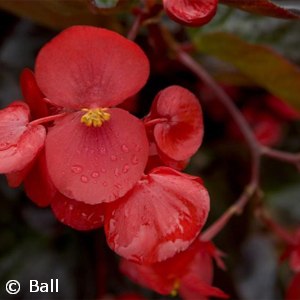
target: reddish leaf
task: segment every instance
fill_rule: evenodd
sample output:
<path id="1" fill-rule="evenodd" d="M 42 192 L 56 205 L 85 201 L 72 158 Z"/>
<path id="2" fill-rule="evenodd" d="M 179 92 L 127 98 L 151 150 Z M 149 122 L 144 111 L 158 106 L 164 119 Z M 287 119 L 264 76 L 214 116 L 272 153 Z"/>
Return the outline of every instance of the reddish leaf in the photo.
<path id="1" fill-rule="evenodd" d="M 300 18 L 300 15 L 295 13 L 295 11 L 294 11 L 282 1 L 280 5 L 277 4 L 276 1 L 262 0 L 220 0 L 221 3 L 239 8 L 248 11 L 248 12 L 260 14 L 274 17 L 283 18 L 289 18 L 293 19 Z M 296 3 L 295 6 L 297 5 Z"/>
<path id="2" fill-rule="evenodd" d="M 300 69 L 269 48 L 261 45 L 253 45 L 242 40 L 234 35 L 222 32 L 211 33 L 195 36 L 194 41 L 200 51 L 209 55 L 215 56 L 220 59 L 230 63 L 246 75 L 258 85 L 264 88 L 274 95 L 285 101 L 294 107 L 300 109 Z"/>

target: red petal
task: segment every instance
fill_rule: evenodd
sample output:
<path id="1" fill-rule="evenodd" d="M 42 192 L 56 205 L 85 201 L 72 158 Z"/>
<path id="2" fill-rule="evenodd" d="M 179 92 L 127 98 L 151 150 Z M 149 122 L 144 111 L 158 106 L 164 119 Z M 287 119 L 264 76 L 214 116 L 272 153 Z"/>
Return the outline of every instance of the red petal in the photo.
<path id="1" fill-rule="evenodd" d="M 74 113 L 70 114 L 58 121 L 53 128 L 49 131 L 46 141 L 46 157 L 50 176 L 54 184 L 61 193 L 70 198 L 90 204 L 97 204 L 103 202 L 110 202 L 122 196 L 131 189 L 136 182 L 140 179 L 145 168 L 148 155 L 148 143 L 144 127 L 142 122 L 127 112 L 116 108 L 108 110 L 111 115 L 110 120 L 105 122 L 101 127 L 89 127 L 79 122 L 83 112 Z"/>
<path id="2" fill-rule="evenodd" d="M 0 111 L 0 173 L 9 173 L 19 171 L 25 168 L 36 156 L 39 150 L 43 147 L 46 134 L 45 128 L 41 125 L 33 126 L 28 125 L 29 109 L 25 103 L 19 102 L 15 102 L 8 107 Z"/>
<path id="3" fill-rule="evenodd" d="M 58 220 L 64 224 L 69 226 L 77 230 L 82 230 L 82 231 L 95 229 L 103 226 L 104 217 L 103 212 L 103 204 L 91 205 L 76 201 L 68 198 L 57 192 L 51 204 L 52 209 L 54 213 Z"/>
<path id="4" fill-rule="evenodd" d="M 184 25 L 191 26 L 200 26 L 205 24 L 209 22 L 214 16 L 217 10 L 218 0 L 163 0 L 163 4 L 167 14 L 168 14 L 171 19 Z"/>
<path id="5" fill-rule="evenodd" d="M 127 259 L 142 263 L 152 263 L 164 260 L 187 248 L 194 240 L 204 224 L 208 215 L 209 207 L 209 197 L 207 191 L 197 179 L 165 167 L 161 167 L 154 170 L 137 183 L 133 189 L 120 200 L 108 206 L 105 223 L 105 229 L 109 245 L 116 252 Z"/>
<path id="6" fill-rule="evenodd" d="M 188 274 L 184 279 L 182 283 L 182 288 L 180 289 L 180 293 L 183 297 L 183 298 L 188 300 L 197 299 L 202 299 L 202 297 L 208 297 L 208 296 L 212 297 L 225 298 L 229 298 L 229 296 L 221 290 L 218 288 L 212 286 L 204 281 L 203 281 L 193 274 Z"/>
<path id="7" fill-rule="evenodd" d="M 292 280 L 287 290 L 287 294 L 286 295 L 285 300 L 295 300 L 300 299 L 300 273 L 296 273 L 296 274 Z"/>
<path id="8" fill-rule="evenodd" d="M 23 169 L 19 171 L 14 172 L 6 174 L 5 173 L 8 183 L 8 185 L 13 188 L 15 188 L 19 186 L 23 181 L 26 177 L 31 169 L 34 162 L 33 160 L 32 162 Z"/>
<path id="9" fill-rule="evenodd" d="M 149 63 L 144 53 L 137 45 L 118 34 L 109 30 L 86 26 L 74 26 L 65 30 L 42 48 L 38 56 L 36 63 L 36 77 L 38 84 L 42 91 L 52 103 L 60 106 L 77 109 L 87 107 L 109 107 L 119 104 L 127 98 L 138 92 L 145 83 L 149 74 Z"/>
<path id="10" fill-rule="evenodd" d="M 45 151 L 42 151 L 39 156 L 27 177 L 24 182 L 25 191 L 28 197 L 36 204 L 41 207 L 46 207 L 51 203 L 54 196 L 57 192 L 57 190 L 54 186 L 50 178 L 46 164 Z"/>
<path id="11" fill-rule="evenodd" d="M 159 150 L 171 159 L 179 161 L 188 159 L 195 153 L 200 146 L 202 141 L 204 131 L 203 126 L 202 111 L 198 99 L 189 91 L 179 86 L 172 86 L 165 89 L 158 94 L 152 106 L 150 115 L 144 122 L 158 118 L 167 118 L 166 122 L 156 124 L 154 128 L 154 136 Z"/>
<path id="12" fill-rule="evenodd" d="M 22 91 L 23 96 L 26 102 L 30 108 L 31 116 L 34 119 L 40 118 L 44 117 L 48 115 L 48 110 L 46 102 L 44 100 L 44 96 L 37 85 L 34 74 L 33 73 L 30 69 L 24 69 L 21 74 L 20 80 Z"/>

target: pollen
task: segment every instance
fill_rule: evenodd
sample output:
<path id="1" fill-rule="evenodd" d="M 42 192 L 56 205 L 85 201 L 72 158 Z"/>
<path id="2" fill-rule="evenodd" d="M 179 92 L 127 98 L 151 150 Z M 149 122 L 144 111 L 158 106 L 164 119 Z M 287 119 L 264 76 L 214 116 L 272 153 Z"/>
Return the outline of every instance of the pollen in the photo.
<path id="1" fill-rule="evenodd" d="M 176 279 L 173 285 L 173 288 L 171 292 L 170 291 L 170 296 L 175 297 L 178 295 L 178 291 L 180 287 L 180 283 L 178 279 Z"/>
<path id="2" fill-rule="evenodd" d="M 96 108 L 94 109 L 82 109 L 83 113 L 84 111 L 85 113 L 81 118 L 81 123 L 83 123 L 89 127 L 93 126 L 94 127 L 101 127 L 104 122 L 109 120 L 111 116 L 107 111 L 107 108 Z"/>

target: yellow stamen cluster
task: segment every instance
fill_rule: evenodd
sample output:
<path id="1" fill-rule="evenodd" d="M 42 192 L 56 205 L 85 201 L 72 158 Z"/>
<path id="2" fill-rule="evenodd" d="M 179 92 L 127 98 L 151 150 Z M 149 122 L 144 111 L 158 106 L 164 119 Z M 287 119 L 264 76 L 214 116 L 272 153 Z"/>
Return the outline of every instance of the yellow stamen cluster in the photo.
<path id="1" fill-rule="evenodd" d="M 81 123 L 83 123 L 89 127 L 93 126 L 94 127 L 101 127 L 104 122 L 109 120 L 111 116 L 110 115 L 107 111 L 107 108 L 95 108 L 93 109 L 82 109 L 83 112 L 87 112 L 81 117 Z"/>
<path id="2" fill-rule="evenodd" d="M 170 296 L 175 297 L 178 295 L 178 291 L 180 287 L 180 283 L 178 279 L 176 279 L 173 285 L 173 288 L 170 294 Z"/>

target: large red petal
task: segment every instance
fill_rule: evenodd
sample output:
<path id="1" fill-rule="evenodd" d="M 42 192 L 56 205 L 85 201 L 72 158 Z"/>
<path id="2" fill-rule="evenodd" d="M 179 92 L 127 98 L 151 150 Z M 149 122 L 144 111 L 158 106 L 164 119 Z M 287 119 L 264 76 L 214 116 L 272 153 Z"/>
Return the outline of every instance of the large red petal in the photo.
<path id="1" fill-rule="evenodd" d="M 44 96 L 37 85 L 34 74 L 33 73 L 30 69 L 24 69 L 21 74 L 20 80 L 22 91 L 23 96 L 26 102 L 30 108 L 31 114 L 32 119 L 35 119 L 44 117 L 48 115 L 48 110 L 46 102 L 44 100 Z"/>
<path id="2" fill-rule="evenodd" d="M 146 122 L 157 119 L 165 119 L 167 121 L 158 123 L 154 127 L 154 137 L 159 150 L 171 159 L 179 161 L 188 159 L 195 153 L 200 146 L 202 141 L 204 131 L 203 126 L 203 121 L 201 108 L 198 99 L 190 92 L 186 89 L 179 86 L 172 86 L 165 89 L 158 94 L 152 106 L 150 115 L 146 118 Z"/>
<path id="3" fill-rule="evenodd" d="M 120 255 L 130 260 L 141 263 L 153 263 L 162 261 L 173 256 L 177 253 L 184 250 L 191 244 L 198 234 L 205 222 L 209 211 L 209 195 L 199 180 L 194 177 L 185 175 L 166 167 L 161 167 L 154 170 L 137 183 L 133 189 L 118 201 L 109 205 L 107 211 L 105 222 L 105 227 L 108 243 L 112 249 Z"/>
<path id="4" fill-rule="evenodd" d="M 25 191 L 28 197 L 35 203 L 40 207 L 44 207 L 48 206 L 52 202 L 53 198 L 57 192 L 57 190 L 54 186 L 50 178 L 46 164 L 45 151 L 42 151 L 39 155 L 38 159 L 35 162 L 32 168 L 27 176 L 24 181 L 24 185 Z"/>
<path id="5" fill-rule="evenodd" d="M 70 198 L 90 204 L 95 204 L 103 202 L 111 202 L 122 196 L 131 189 L 136 182 L 140 179 L 145 168 L 148 155 L 148 143 L 144 127 L 142 122 L 124 110 L 115 108 L 108 111 L 111 115 L 110 120 L 105 122 L 101 127 L 89 127 L 79 122 L 83 112 L 71 113 L 56 123 L 54 127 L 50 129 L 46 141 L 46 156 L 50 176 L 54 184 L 61 193 Z"/>
<path id="6" fill-rule="evenodd" d="M 37 58 L 35 71 L 38 84 L 42 91 L 51 102 L 57 105 L 69 108 L 98 107 L 110 107 L 119 104 L 127 98 L 138 92 L 145 83 L 149 74 L 149 63 L 144 53 L 137 45 L 118 34 L 109 30 L 86 26 L 74 26 L 65 30 L 42 48 Z"/>
<path id="7" fill-rule="evenodd" d="M 0 111 L 0 173 L 9 173 L 19 171 L 25 168 L 36 156 L 39 150 L 43 147 L 46 134 L 45 128 L 40 125 L 34 126 L 28 125 L 29 113 L 29 108 L 25 103 L 19 102 L 15 102 L 8 107 Z"/>
<path id="8" fill-rule="evenodd" d="M 218 3 L 218 0 L 163 0 L 163 4 L 167 14 L 168 14 L 171 19 L 184 25 L 191 26 L 199 26 L 203 25 L 207 23 L 212 19 L 216 12 Z"/>
<path id="9" fill-rule="evenodd" d="M 103 204 L 91 205 L 71 199 L 68 198 L 57 192 L 51 204 L 52 209 L 54 213 L 58 220 L 64 224 L 69 226 L 77 230 L 81 230 L 82 231 L 95 229 L 103 226 L 104 218 L 104 213 Z"/>

